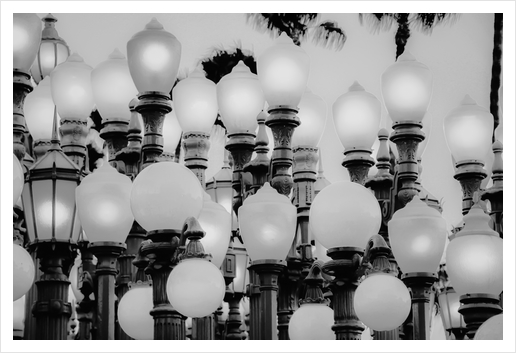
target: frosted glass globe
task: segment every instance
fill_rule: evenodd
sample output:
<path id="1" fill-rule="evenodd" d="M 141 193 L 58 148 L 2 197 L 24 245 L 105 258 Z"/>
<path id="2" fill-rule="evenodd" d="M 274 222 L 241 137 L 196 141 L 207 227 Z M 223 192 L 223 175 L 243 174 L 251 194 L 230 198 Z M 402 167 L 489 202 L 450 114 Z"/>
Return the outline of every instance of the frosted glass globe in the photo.
<path id="1" fill-rule="evenodd" d="M 13 302 L 13 330 L 23 331 L 24 329 L 25 311 L 25 299 L 26 299 L 25 295 Z"/>
<path id="2" fill-rule="evenodd" d="M 85 177 L 76 189 L 76 200 L 78 215 L 84 230 L 88 236 L 90 242 L 109 241 L 124 243 L 134 221 L 134 218 L 131 210 L 130 199 L 132 184 L 130 178 L 120 173 L 108 163 L 104 163 L 101 167 Z"/>
<path id="3" fill-rule="evenodd" d="M 265 50 L 258 58 L 257 63 L 257 71 L 259 80 L 269 107 L 283 105 L 293 107 L 297 107 L 305 90 L 308 81 L 310 65 L 310 59 L 304 50 L 298 46 L 294 45 L 292 40 L 283 32 L 275 42 L 274 45 Z"/>
<path id="4" fill-rule="evenodd" d="M 292 137 L 292 146 L 308 146 L 317 147 L 320 141 L 326 125 L 326 117 L 327 109 L 326 104 L 321 97 L 313 93 L 307 88 L 303 95 L 299 104 L 299 111 L 297 115 L 302 123 L 294 130 Z"/>
<path id="5" fill-rule="evenodd" d="M 24 184 L 24 174 L 22 166 L 17 157 L 13 153 L 13 206 L 16 205 L 17 201 L 19 200 L 23 190 Z"/>
<path id="6" fill-rule="evenodd" d="M 243 61 L 240 61 L 232 70 L 230 74 L 224 76 L 217 85 L 217 100 L 221 117 L 229 134 L 237 132 L 254 132 L 257 127 L 257 117 L 264 107 L 265 98 L 259 81 L 257 75 L 253 74 Z"/>
<path id="7" fill-rule="evenodd" d="M 13 69 L 19 70 L 23 72 L 28 73 L 31 67 L 34 62 L 39 49 L 42 35 L 42 23 L 39 17 L 33 13 L 13 13 Z"/>
<path id="8" fill-rule="evenodd" d="M 123 331 L 128 335 L 134 339 L 141 340 L 152 340 L 154 336 L 154 320 L 150 313 L 154 306 L 153 301 L 153 290 L 152 286 L 145 286 L 143 285 L 132 288 L 123 296 L 118 305 L 118 321 Z"/>
<path id="9" fill-rule="evenodd" d="M 52 127 L 55 107 L 51 92 L 51 80 L 50 76 L 47 76 L 35 87 L 33 91 L 26 96 L 24 107 L 24 111 L 27 127 L 34 141 L 45 139 L 50 140 L 52 133 Z M 58 125 L 60 120 L 58 115 Z"/>
<path id="10" fill-rule="evenodd" d="M 164 144 L 163 148 L 165 152 L 175 153 L 176 149 L 181 138 L 182 132 L 181 128 L 174 110 L 166 115 L 163 124 L 163 132 Z"/>
<path id="11" fill-rule="evenodd" d="M 503 314 L 499 314 L 490 318 L 483 323 L 478 329 L 473 339 L 476 340 L 503 340 Z"/>
<path id="12" fill-rule="evenodd" d="M 59 65 L 50 73 L 52 97 L 61 118 L 72 118 L 87 119 L 94 107 L 94 101 L 91 80 L 91 75 L 92 67 L 84 63 L 84 59 L 74 52 L 66 61 Z"/>
<path id="13" fill-rule="evenodd" d="M 145 27 L 145 29 L 135 34 L 127 43 L 127 47 L 128 63 L 130 72 L 135 85 L 139 92 L 156 91 L 164 93 L 168 95 L 172 88 L 177 76 L 181 55 L 181 45 L 175 36 L 165 30 L 161 23 L 159 23 L 155 18 L 153 18 Z"/>
<path id="14" fill-rule="evenodd" d="M 369 239 L 372 235 L 377 234 L 380 228 L 382 218 L 380 208 L 376 199 L 370 191 L 361 185 L 346 181 L 339 181 L 327 186 L 315 197 L 310 210 L 310 225 L 313 235 L 322 245 L 328 249 L 335 247 L 356 247 L 364 249 Z"/>
<path id="15" fill-rule="evenodd" d="M 204 247 L 205 253 L 213 255 L 211 262 L 217 267 L 221 266 L 227 252 L 230 240 L 231 232 L 231 217 L 230 213 L 226 211 L 224 207 L 215 202 L 212 201 L 210 196 L 205 193 L 204 198 L 203 207 L 199 216 L 198 221 L 201 227 L 205 232 L 205 236 L 200 240 Z"/>
<path id="16" fill-rule="evenodd" d="M 217 117 L 218 109 L 216 87 L 215 83 L 205 77 L 205 73 L 199 67 L 185 79 L 179 82 L 174 88 L 172 92 L 172 97 L 177 118 L 183 132 L 199 132 L 210 133 L 212 127 Z"/>
<path id="17" fill-rule="evenodd" d="M 288 328 L 289 338 L 292 340 L 335 340 L 336 338 L 334 331 L 331 328 L 334 323 L 334 314 L 333 310 L 324 304 L 309 304 L 307 303 L 302 305 L 295 311 L 290 320 Z"/>
<path id="18" fill-rule="evenodd" d="M 499 296 L 503 289 L 503 241 L 496 232 L 492 230 L 489 226 L 490 217 L 478 206 L 474 206 L 464 218 L 465 225 L 463 229 L 457 233 L 447 247 L 446 254 L 446 262 L 449 278 L 455 290 L 459 295 L 480 293 L 485 293 Z"/>
<path id="19" fill-rule="evenodd" d="M 460 106 L 452 110 L 444 119 L 444 131 L 447 144 L 450 151 L 456 162 L 460 162 L 466 160 L 480 160 L 485 162 L 487 153 L 491 150 L 493 127 L 493 115 L 485 108 L 478 106 L 474 100 L 468 95 L 466 95 Z"/>
<path id="20" fill-rule="evenodd" d="M 380 124 L 381 114 L 381 104 L 375 96 L 368 92 L 356 81 L 350 87 L 348 92 L 340 96 L 333 105 L 333 118 L 336 131 L 345 150 L 360 149 L 370 149 L 376 139 Z"/>
<path id="21" fill-rule="evenodd" d="M 421 122 L 427 110 L 431 99 L 433 82 L 432 74 L 427 66 L 417 61 L 410 52 L 406 50 L 393 65 L 386 69 L 381 78 L 381 86 L 383 99 L 388 112 L 394 122 Z"/>
<path id="22" fill-rule="evenodd" d="M 360 283 L 355 292 L 354 299 L 354 308 L 358 318 L 367 326 L 372 329 L 378 331 L 385 331 L 392 330 L 402 325 L 409 314 L 411 309 L 411 297 L 407 288 L 401 280 L 394 276 L 384 273 L 373 273 Z"/>
<path id="23" fill-rule="evenodd" d="M 93 90 L 93 94 L 96 106 L 104 122 L 111 120 L 124 120 L 129 122 L 131 114 L 129 107 L 129 103 L 138 93 L 131 76 L 126 58 L 117 48 L 109 56 L 107 60 L 102 62 L 96 66 L 91 73 L 91 78 Z"/>
<path id="24" fill-rule="evenodd" d="M 136 221 L 147 231 L 163 229 L 182 229 L 185 221 L 189 217 L 198 217 L 203 205 L 203 188 L 194 173 L 182 165 L 172 162 L 160 162 L 151 165 L 142 170 L 134 180 L 130 199 L 132 212 Z"/>
<path id="25" fill-rule="evenodd" d="M 419 272 L 426 272 L 435 273 L 437 270 L 444 251 L 447 235 L 447 227 L 446 222 L 439 212 L 422 201 L 418 197 L 414 197 L 405 207 L 395 212 L 388 224 L 389 230 L 389 238 L 393 254 L 401 269 L 404 273 Z"/>
<path id="26" fill-rule="evenodd" d="M 30 254 L 22 247 L 13 243 L 13 302 L 19 299 L 27 293 L 33 284 L 35 279 L 35 269 L 34 262 Z"/>
<path id="27" fill-rule="evenodd" d="M 280 194 L 266 182 L 263 187 L 254 195 L 247 198 L 239 210 L 239 224 L 242 237 L 249 255 L 252 261 L 267 259 L 281 260 L 285 260 L 295 235 L 297 211 L 288 198 Z"/>
<path id="28" fill-rule="evenodd" d="M 207 316 L 216 311 L 221 304 L 225 293 L 225 284 L 224 279 L 219 269 L 212 263 L 203 259 L 195 258 L 182 260 L 172 271 L 168 279 L 166 287 L 168 298 L 174 309 L 186 316 L 194 318 Z"/>

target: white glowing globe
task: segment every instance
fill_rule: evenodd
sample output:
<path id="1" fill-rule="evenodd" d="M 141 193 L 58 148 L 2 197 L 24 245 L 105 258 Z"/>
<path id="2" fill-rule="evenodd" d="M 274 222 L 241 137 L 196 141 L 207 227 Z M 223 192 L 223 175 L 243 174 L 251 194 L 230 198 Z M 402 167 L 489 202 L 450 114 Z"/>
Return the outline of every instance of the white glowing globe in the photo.
<path id="1" fill-rule="evenodd" d="M 27 293 L 33 284 L 35 279 L 35 269 L 34 262 L 30 254 L 21 246 L 13 244 L 13 302 L 19 299 Z"/>
<path id="2" fill-rule="evenodd" d="M 288 330 L 290 340 L 336 340 L 335 332 L 331 329 L 334 323 L 334 313 L 332 309 L 323 304 L 310 304 L 306 303 L 294 312 L 290 320 Z"/>
<path id="3" fill-rule="evenodd" d="M 118 305 L 118 320 L 123 331 L 128 335 L 134 339 L 143 340 L 152 340 L 154 335 L 154 321 L 150 313 L 153 308 L 153 299 L 152 286 L 138 286 L 131 289 L 123 296 Z"/>

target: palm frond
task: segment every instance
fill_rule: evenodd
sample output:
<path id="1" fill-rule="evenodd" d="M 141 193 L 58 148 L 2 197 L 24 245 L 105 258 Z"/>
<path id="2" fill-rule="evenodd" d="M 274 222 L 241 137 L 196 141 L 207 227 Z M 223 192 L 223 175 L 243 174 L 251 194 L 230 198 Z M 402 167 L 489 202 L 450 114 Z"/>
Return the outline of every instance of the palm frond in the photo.
<path id="1" fill-rule="evenodd" d="M 344 31 L 339 27 L 337 22 L 327 21 L 317 25 L 311 32 L 311 35 L 313 43 L 320 45 L 328 49 L 342 50 L 346 41 L 347 37 Z"/>
<path id="2" fill-rule="evenodd" d="M 371 31 L 371 32 L 376 34 L 382 31 L 387 31 L 391 29 L 393 24 L 397 22 L 397 18 L 398 18 L 396 13 L 373 13 L 367 14 L 359 13 L 359 21 L 361 25 L 367 24 Z"/>
<path id="3" fill-rule="evenodd" d="M 442 24 L 448 24 L 452 25 L 456 23 L 460 17 L 460 14 L 448 13 L 415 13 L 409 21 L 412 28 L 420 31 L 425 34 L 430 34 L 435 26 Z"/>
<path id="4" fill-rule="evenodd" d="M 315 23 L 318 18 L 319 14 L 315 13 L 255 13 L 251 14 L 246 14 L 247 23 L 252 24 L 255 29 L 262 33 L 269 32 L 272 38 L 279 36 L 284 31 L 289 37 L 293 38 L 295 42 L 299 43 L 299 41 L 305 38 L 308 28 Z"/>
<path id="5" fill-rule="evenodd" d="M 218 83 L 223 76 L 230 73 L 234 66 L 241 60 L 250 68 L 251 72 L 256 73 L 256 62 L 254 58 L 253 53 L 247 50 L 242 50 L 240 42 L 235 42 L 235 46 L 225 50 L 222 46 L 212 48 L 211 52 L 204 58 L 199 61 L 199 63 L 203 68 L 206 73 L 206 77 L 216 83 Z"/>

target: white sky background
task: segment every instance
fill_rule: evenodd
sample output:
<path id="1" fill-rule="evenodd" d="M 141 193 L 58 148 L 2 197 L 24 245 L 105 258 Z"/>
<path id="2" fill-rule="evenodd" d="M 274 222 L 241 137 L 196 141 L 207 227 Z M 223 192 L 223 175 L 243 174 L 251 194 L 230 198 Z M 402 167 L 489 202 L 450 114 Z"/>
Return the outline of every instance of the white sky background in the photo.
<path id="1" fill-rule="evenodd" d="M 155 2 L 32 2 L 29 7 L 25 1 L 9 5 L 9 12 L 23 12 L 30 8 L 41 17 L 51 11 L 58 19 L 56 29 L 72 50 L 78 52 L 90 66 L 94 67 L 106 59 L 116 46 L 126 55 L 126 42 L 155 16 L 182 43 L 181 73 L 192 70 L 202 57 L 206 56 L 214 46 L 231 47 L 237 42 L 241 42 L 241 48 L 253 51 L 256 58 L 274 42 L 271 36 L 257 31 L 246 22 L 244 12 L 282 12 L 297 11 L 322 13 L 321 20 L 336 20 L 348 37 L 343 49 L 337 52 L 304 42 L 301 46 L 311 58 L 310 89 L 324 99 L 328 107 L 328 123 L 320 145 L 323 155 L 325 175 L 332 182 L 348 178 L 347 171 L 341 166 L 343 149 L 334 130 L 331 112 L 332 103 L 356 80 L 381 101 L 380 76 L 395 61 L 394 25 L 390 31 L 373 34 L 368 27 L 359 24 L 357 12 L 494 12 L 500 4 L 495 2 L 364 2 L 358 3 L 336 2 L 295 2 L 295 9 L 290 2 L 230 2 L 223 5 L 217 2 L 197 3 Z M 493 14 L 462 14 L 457 23 L 437 26 L 431 35 L 424 35 L 414 29 L 406 47 L 421 62 L 427 65 L 433 73 L 434 87 L 429 113 L 433 119 L 431 136 L 423 160 L 422 182 L 426 189 L 442 201 L 445 217 L 450 226 L 461 222 L 461 193 L 459 184 L 455 179 L 450 154 L 444 139 L 442 121 L 449 111 L 459 105 L 465 94 L 470 94 L 480 106 L 489 108 L 489 101 L 493 32 Z M 505 77 L 505 95 L 512 98 L 514 94 L 514 5 L 511 1 L 510 12 L 504 14 L 504 61 L 511 54 L 510 75 Z M 2 149 L 6 155 L 11 149 L 10 84 L 5 78 L 2 87 Z M 2 2 L 2 77 L 10 77 L 10 57 L 11 45 L 3 39 L 5 30 L 10 31 L 12 27 L 4 12 L 6 2 Z M 514 142 L 507 137 L 505 157 L 506 192 L 510 195 L 512 206 L 514 181 L 513 160 Z M 255 349 L 308 350 L 317 349 L 315 345 L 293 346 L 253 342 L 252 346 L 240 347 L 244 350 Z M 414 351 L 415 347 L 407 348 L 382 342 L 382 345 L 364 346 L 349 343 L 352 350 L 376 349 L 402 351 Z M 47 347 L 23 345 L 24 350 L 68 351 L 73 346 L 61 341 Z M 463 346 L 448 341 L 446 350 L 474 351 L 488 349 L 488 345 L 479 344 Z M 103 345 L 96 348 L 130 351 L 141 351 L 145 346 L 133 341 L 130 345 Z M 151 350 L 191 350 L 192 346 L 174 342 L 175 349 L 170 343 L 154 346 Z M 3 305 L 2 310 L 8 320 L 2 320 L 2 333 L 9 332 L 10 304 Z M 197 349 L 234 351 L 218 341 Z M 10 211 L 2 210 L 2 216 L 6 238 L 10 231 Z M 3 158 L 2 171 L 10 175 L 10 160 L 8 155 Z M 225 12 L 237 11 L 243 13 L 197 14 L 185 13 L 194 11 Z M 75 342 L 74 351 L 95 349 L 89 344 L 81 347 Z M 342 346 L 328 344 L 327 351 L 342 351 Z M 2 272 L 2 283 L 11 283 L 10 274 Z M 505 135 L 512 134 L 515 125 L 511 122 Z M 505 109 L 513 119 L 514 111 L 512 106 Z M 513 232 L 506 231 L 510 241 L 513 245 Z M 430 345 L 424 349 L 437 350 L 437 346 Z M 382 118 L 386 120 L 386 110 L 382 107 Z M 137 13 L 115 14 L 120 11 L 128 11 Z M 146 11 L 161 11 L 162 13 L 141 13 Z M 9 344 L 9 350 L 17 349 L 15 345 Z M 507 300 L 506 309 L 514 304 Z M 506 104 L 513 104 L 513 99 L 506 100 Z M 323 13 L 327 11 L 354 13 Z M 175 11 L 185 14 L 166 14 Z M 109 14 L 87 12 L 114 12 Z M 2 203 L 2 209 L 11 207 Z M 513 219 L 509 227 L 513 230 Z"/>

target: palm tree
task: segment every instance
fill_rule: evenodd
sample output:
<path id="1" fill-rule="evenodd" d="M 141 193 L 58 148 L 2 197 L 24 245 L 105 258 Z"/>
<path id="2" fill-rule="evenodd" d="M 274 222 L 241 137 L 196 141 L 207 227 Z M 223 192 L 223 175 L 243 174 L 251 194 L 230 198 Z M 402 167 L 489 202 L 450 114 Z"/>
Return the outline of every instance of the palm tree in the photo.
<path id="1" fill-rule="evenodd" d="M 494 16 L 494 38 L 492 69 L 490 100 L 490 111 L 494 118 L 494 129 L 496 129 L 499 124 L 499 90 L 501 82 L 502 47 L 503 37 L 503 13 L 496 13 Z M 493 129 L 493 143 L 495 138 Z"/>
<path id="2" fill-rule="evenodd" d="M 396 60 L 403 53 L 408 40 L 411 34 L 411 27 L 420 31 L 426 34 L 430 34 L 436 25 L 448 23 L 453 23 L 457 20 L 459 16 L 458 14 L 441 13 L 417 13 L 413 14 L 405 13 L 379 13 L 365 14 L 359 13 L 359 20 L 362 25 L 365 19 L 374 31 L 374 32 L 385 31 L 389 30 L 395 22 L 397 25 L 397 30 L 395 35 L 396 51 Z"/>
<path id="3" fill-rule="evenodd" d="M 293 40 L 294 44 L 300 46 L 302 41 L 310 37 L 315 44 L 321 45 L 329 49 L 340 50 L 342 49 L 347 38 L 343 30 L 338 27 L 338 23 L 334 21 L 326 21 L 316 24 L 321 14 L 313 13 L 255 13 L 246 15 L 248 23 L 252 23 L 257 30 L 264 32 L 269 31 L 272 37 L 279 36 L 283 31 Z"/>

